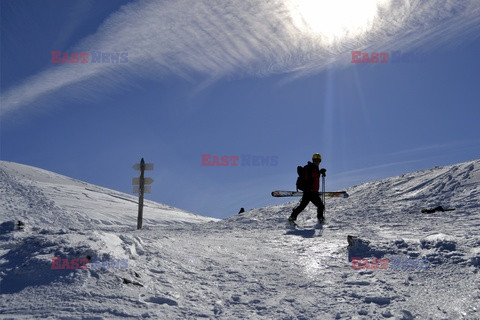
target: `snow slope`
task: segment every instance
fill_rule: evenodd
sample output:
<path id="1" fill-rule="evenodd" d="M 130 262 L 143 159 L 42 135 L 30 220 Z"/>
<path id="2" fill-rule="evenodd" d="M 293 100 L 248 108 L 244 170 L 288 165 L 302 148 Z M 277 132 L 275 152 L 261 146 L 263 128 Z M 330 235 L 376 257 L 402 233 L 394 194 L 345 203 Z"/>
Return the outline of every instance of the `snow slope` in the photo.
<path id="1" fill-rule="evenodd" d="M 137 224 L 138 204 L 138 196 L 129 195 L 83 182 L 40 169 L 14 163 L 1 161 L 0 166 L 0 221 L 16 218 L 25 221 L 27 225 L 48 226 L 53 224 L 57 227 L 66 228 L 94 229 L 105 230 L 129 230 Z M 144 226 L 166 226 L 211 221 L 217 220 L 193 214 L 161 204 L 146 200 L 144 200 Z"/>
<path id="2" fill-rule="evenodd" d="M 351 187 L 349 199 L 327 199 L 327 225 L 314 229 L 315 208 L 310 206 L 298 217 L 302 228 L 291 230 L 285 228 L 285 221 L 296 202 L 291 202 L 278 206 L 254 209 L 221 221 L 197 216 L 159 204 L 148 203 L 149 219 L 143 230 L 135 231 L 134 197 L 90 185 L 41 170 L 5 162 L 0 163 L 0 219 L 0 280 L 0 315 L 5 318 L 116 319 L 388 319 L 480 319 L 480 159 L 447 167 L 441 167 Z M 91 262 L 88 269 L 52 270 L 52 257 L 71 259 L 88 257 L 104 260 L 128 259 L 128 268 L 95 268 Z M 389 259 L 388 269 L 351 269 L 354 256 L 365 259 Z M 426 261 L 426 267 L 393 268 L 394 259 L 405 261 Z M 439 206 L 457 210 L 428 214 L 420 212 L 422 208 Z M 362 238 L 354 247 L 347 247 L 347 234 Z M 15 220 L 22 218 L 26 224 L 25 230 L 16 230 Z"/>

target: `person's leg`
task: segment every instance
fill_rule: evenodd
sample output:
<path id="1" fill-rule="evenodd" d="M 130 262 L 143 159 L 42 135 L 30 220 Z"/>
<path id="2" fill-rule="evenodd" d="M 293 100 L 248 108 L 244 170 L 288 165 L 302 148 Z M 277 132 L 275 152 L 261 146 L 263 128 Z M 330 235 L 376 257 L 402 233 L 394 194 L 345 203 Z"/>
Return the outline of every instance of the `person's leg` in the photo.
<path id="1" fill-rule="evenodd" d="M 317 219 L 322 220 L 324 220 L 324 205 L 320 198 L 321 197 L 317 194 L 315 194 L 311 199 L 312 203 L 316 206 L 317 206 Z"/>
<path id="2" fill-rule="evenodd" d="M 296 221 L 297 217 L 307 206 L 310 201 L 309 196 L 305 193 L 304 193 L 301 200 L 300 201 L 297 206 L 293 209 L 290 217 L 289 220 L 294 221 Z"/>

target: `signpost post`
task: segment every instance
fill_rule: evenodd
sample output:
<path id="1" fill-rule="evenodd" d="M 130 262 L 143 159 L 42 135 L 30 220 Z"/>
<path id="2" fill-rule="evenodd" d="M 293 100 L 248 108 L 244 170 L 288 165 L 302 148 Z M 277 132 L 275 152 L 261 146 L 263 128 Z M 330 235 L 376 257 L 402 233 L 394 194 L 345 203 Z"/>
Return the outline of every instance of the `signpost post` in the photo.
<path id="1" fill-rule="evenodd" d="M 150 184 L 153 183 L 153 178 L 144 178 L 144 170 L 153 170 L 153 163 L 146 163 L 142 157 L 140 164 L 134 164 L 133 168 L 140 171 L 140 178 L 132 178 L 132 184 L 134 189 L 134 193 L 139 193 L 139 202 L 137 224 L 137 229 L 141 229 L 143 220 L 143 209 L 144 193 L 150 193 L 151 188 Z"/>

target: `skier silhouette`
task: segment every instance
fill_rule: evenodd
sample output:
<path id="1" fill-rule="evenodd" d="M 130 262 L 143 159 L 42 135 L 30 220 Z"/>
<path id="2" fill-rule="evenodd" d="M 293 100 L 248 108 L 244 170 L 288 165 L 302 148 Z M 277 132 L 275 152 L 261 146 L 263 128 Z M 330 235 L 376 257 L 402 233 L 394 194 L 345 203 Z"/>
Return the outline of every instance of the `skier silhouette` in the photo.
<path id="1" fill-rule="evenodd" d="M 296 225 L 295 220 L 296 222 L 297 217 L 307 206 L 311 201 L 317 208 L 317 218 L 319 223 L 322 223 L 324 220 L 324 205 L 322 201 L 318 192 L 319 190 L 319 181 L 320 175 L 325 176 L 326 174 L 326 168 L 319 169 L 319 165 L 322 160 L 321 154 L 315 153 L 312 157 L 312 162 L 308 161 L 307 165 L 303 167 L 303 176 L 299 178 L 303 180 L 303 184 L 302 188 L 303 192 L 303 196 L 298 204 L 292 211 L 291 215 L 288 220 L 289 224 Z"/>

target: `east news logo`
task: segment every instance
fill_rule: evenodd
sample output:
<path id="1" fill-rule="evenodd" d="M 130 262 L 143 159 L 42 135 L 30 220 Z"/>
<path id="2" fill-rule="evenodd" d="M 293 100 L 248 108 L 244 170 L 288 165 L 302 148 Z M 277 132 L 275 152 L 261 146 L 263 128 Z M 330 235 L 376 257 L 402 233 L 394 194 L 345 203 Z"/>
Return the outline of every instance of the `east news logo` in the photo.
<path id="1" fill-rule="evenodd" d="M 84 52 L 74 52 L 70 54 L 66 52 L 56 51 L 51 51 L 52 57 L 51 63 L 103 63 L 107 64 L 128 63 L 128 52 L 108 52 L 92 51 L 92 53 Z M 90 61 L 88 59 L 91 57 Z"/>

